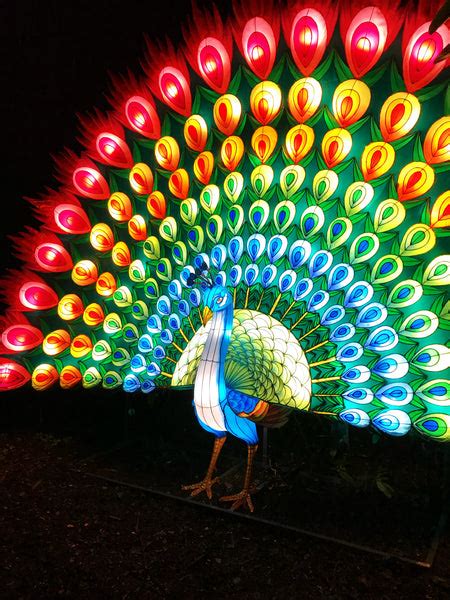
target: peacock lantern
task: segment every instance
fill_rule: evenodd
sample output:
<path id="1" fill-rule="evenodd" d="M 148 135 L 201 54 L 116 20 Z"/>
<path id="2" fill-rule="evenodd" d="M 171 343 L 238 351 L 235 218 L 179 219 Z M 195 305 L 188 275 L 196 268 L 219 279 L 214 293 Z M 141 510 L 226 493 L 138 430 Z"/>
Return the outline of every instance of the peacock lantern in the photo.
<path id="1" fill-rule="evenodd" d="M 258 446 L 257 424 L 275 428 L 284 424 L 293 410 L 311 411 L 359 428 L 371 427 L 390 436 L 403 436 L 413 431 L 430 440 L 450 441 L 449 320 L 450 256 L 447 252 L 450 221 L 450 98 L 446 68 L 450 33 L 446 23 L 429 28 L 440 6 L 429 0 L 401 7 L 395 0 L 344 2 L 298 0 L 281 7 L 270 1 L 235 3 L 232 17 L 225 24 L 214 6 L 207 12 L 194 8 L 182 48 L 149 46 L 143 76 L 114 80 L 110 113 L 82 119 L 83 154 L 68 152 L 58 162 L 60 187 L 31 202 L 41 228 L 28 228 L 14 240 L 24 268 L 8 274 L 2 286 L 8 308 L 2 319 L 0 390 L 9 391 L 30 384 L 37 390 L 97 386 L 146 394 L 158 387 L 192 388 L 194 411 L 200 425 L 215 437 L 210 465 L 203 481 L 186 487 L 192 495 L 204 492 L 211 497 L 217 458 L 229 433 L 248 444 L 248 460 L 242 492 L 221 499 L 254 510 L 250 494 L 253 458 Z"/>

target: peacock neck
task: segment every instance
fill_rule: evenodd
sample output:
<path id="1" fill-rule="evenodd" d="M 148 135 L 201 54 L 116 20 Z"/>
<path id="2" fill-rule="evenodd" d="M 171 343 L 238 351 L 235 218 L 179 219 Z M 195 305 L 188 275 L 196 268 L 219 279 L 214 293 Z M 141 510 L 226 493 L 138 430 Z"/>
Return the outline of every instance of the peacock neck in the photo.
<path id="1" fill-rule="evenodd" d="M 223 321 L 223 340 L 221 346 L 221 362 L 224 363 L 226 355 L 231 338 L 231 333 L 233 324 L 234 308 L 232 304 L 230 304 L 222 311 L 220 311 L 224 314 Z M 217 315 L 218 313 L 214 313 Z"/>
<path id="2" fill-rule="evenodd" d="M 232 304 L 223 310 L 214 313 L 211 319 L 209 332 L 200 361 L 194 387 L 194 402 L 197 414 L 201 422 L 210 429 L 216 432 L 226 431 L 223 413 L 221 406 L 226 397 L 225 374 L 225 360 L 231 337 L 234 310 Z"/>
<path id="3" fill-rule="evenodd" d="M 218 386 L 224 385 L 225 381 L 224 370 L 225 360 L 231 338 L 231 334 L 233 323 L 233 319 L 234 309 L 232 303 L 223 310 L 215 312 L 212 317 L 210 330 L 203 354 L 202 359 L 215 361 L 217 370 L 216 374 Z"/>

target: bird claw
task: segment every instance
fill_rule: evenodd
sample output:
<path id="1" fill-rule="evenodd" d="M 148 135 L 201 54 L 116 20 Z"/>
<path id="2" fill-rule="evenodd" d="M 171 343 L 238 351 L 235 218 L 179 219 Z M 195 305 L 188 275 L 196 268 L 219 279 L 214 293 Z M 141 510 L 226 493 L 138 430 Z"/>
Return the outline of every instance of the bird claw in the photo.
<path id="1" fill-rule="evenodd" d="M 229 509 L 233 511 L 241 507 L 247 507 L 252 514 L 254 511 L 254 507 L 249 490 L 243 489 L 242 491 L 236 494 L 228 496 L 224 496 L 219 499 L 219 501 L 224 502 L 234 502 Z"/>
<path id="2" fill-rule="evenodd" d="M 212 498 L 212 486 L 219 481 L 219 477 L 212 478 L 206 478 L 202 481 L 197 483 L 181 486 L 183 491 L 187 491 L 192 490 L 190 494 L 191 498 L 192 497 L 196 496 L 204 491 L 210 501 Z"/>

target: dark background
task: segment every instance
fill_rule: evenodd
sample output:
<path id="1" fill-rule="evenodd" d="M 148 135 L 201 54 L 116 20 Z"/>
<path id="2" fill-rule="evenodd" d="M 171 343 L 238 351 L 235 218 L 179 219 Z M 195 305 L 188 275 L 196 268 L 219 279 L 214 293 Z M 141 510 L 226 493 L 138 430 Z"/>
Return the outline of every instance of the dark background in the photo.
<path id="1" fill-rule="evenodd" d="M 104 94 L 108 91 L 110 73 L 120 74 L 129 69 L 136 74 L 141 75 L 140 61 L 144 52 L 144 35 L 154 41 L 167 34 L 177 46 L 181 40 L 181 27 L 191 11 L 190 0 L 161 0 L 161 2 L 132 0 L 1 0 L 0 7 L 0 102 L 1 127 L 0 158 L 2 186 L 0 192 L 0 273 L 4 273 L 5 268 L 19 264 L 11 257 L 11 245 L 6 235 L 22 230 L 25 225 L 34 224 L 29 206 L 22 198 L 28 196 L 35 197 L 44 191 L 46 186 L 56 186 L 52 157 L 67 147 L 76 151 L 81 148 L 76 141 L 78 123 L 76 114 L 85 113 L 96 107 L 103 111 L 109 108 Z M 219 8 L 223 15 L 228 14 L 230 1 L 220 3 Z M 201 9 L 211 3 L 204 0 L 196 0 Z"/>

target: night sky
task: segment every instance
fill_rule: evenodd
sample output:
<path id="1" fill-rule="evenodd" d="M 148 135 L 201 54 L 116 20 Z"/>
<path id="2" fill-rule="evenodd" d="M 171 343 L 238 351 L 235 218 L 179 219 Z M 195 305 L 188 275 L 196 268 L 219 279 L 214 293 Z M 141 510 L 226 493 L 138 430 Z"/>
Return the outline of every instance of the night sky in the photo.
<path id="1" fill-rule="evenodd" d="M 165 0 L 161 2 L 130 0 L 20 0 L 0 3 L 1 84 L 2 92 L 0 96 L 2 133 L 1 140 L 2 187 L 0 200 L 3 212 L 1 222 L 1 271 L 13 263 L 7 234 L 22 230 L 25 225 L 35 224 L 24 196 L 36 197 L 48 187 L 56 186 L 52 157 L 67 147 L 79 152 L 80 147 L 77 143 L 77 113 L 85 113 L 95 107 L 105 111 L 108 107 L 105 97 L 109 83 L 109 73 L 125 73 L 128 68 L 137 75 L 141 73 L 139 61 L 143 54 L 144 34 L 155 40 L 167 34 L 177 45 L 181 38 L 182 22 L 190 12 L 190 0 Z M 224 15 L 230 3 L 225 1 L 220 8 Z M 197 0 L 200 7 L 209 4 L 204 0 Z"/>

